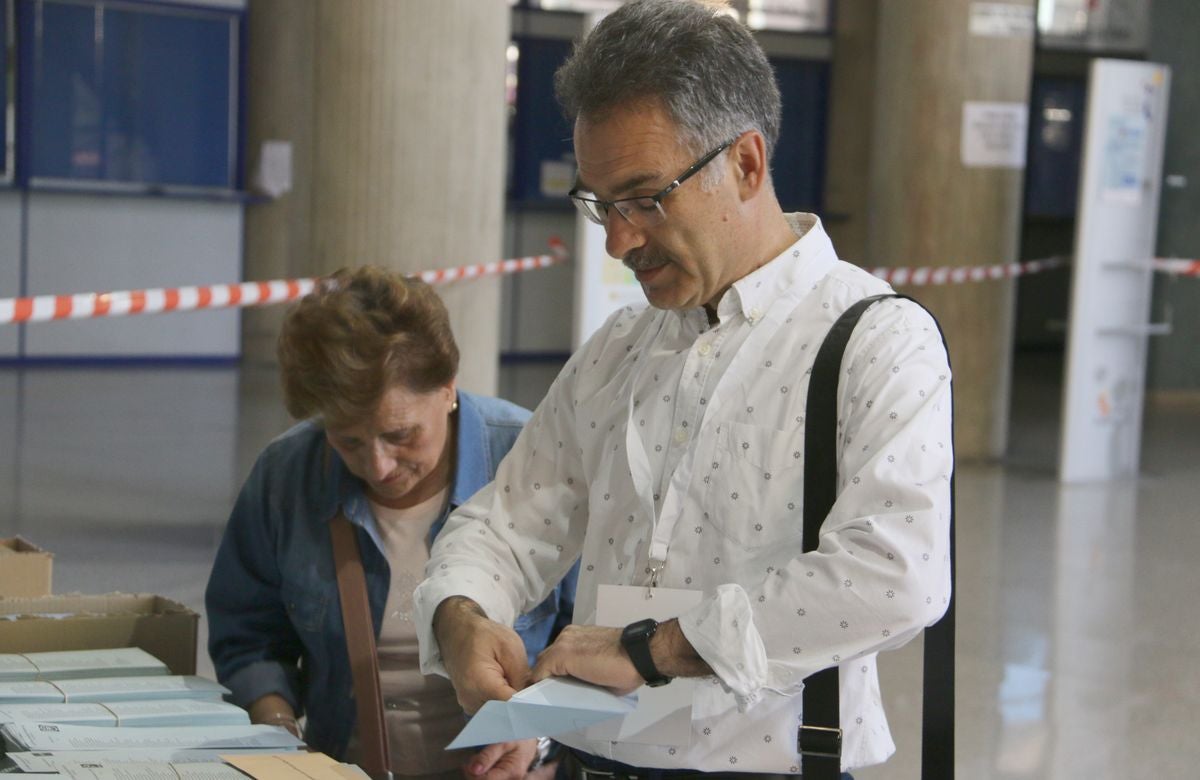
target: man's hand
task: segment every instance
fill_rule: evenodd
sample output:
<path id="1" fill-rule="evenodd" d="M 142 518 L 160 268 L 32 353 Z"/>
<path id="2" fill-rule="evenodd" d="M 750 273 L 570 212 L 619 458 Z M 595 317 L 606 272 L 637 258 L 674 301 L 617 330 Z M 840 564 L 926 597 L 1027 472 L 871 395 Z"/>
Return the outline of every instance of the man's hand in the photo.
<path id="1" fill-rule="evenodd" d="M 623 629 L 606 627 L 570 625 L 564 628 L 553 644 L 540 653 L 532 672 L 532 681 L 536 682 L 551 676 L 569 676 L 612 689 L 622 695 L 638 688 L 645 683 L 619 642 Z"/>
<path id="2" fill-rule="evenodd" d="M 490 620 L 475 602 L 464 597 L 452 597 L 441 602 L 434 613 L 433 627 L 444 665 L 457 694 L 458 703 L 471 715 L 489 700 L 507 700 L 527 684 L 530 672 L 525 647 L 517 633 L 511 628 Z"/>
<path id="3" fill-rule="evenodd" d="M 519 780 L 525 776 L 537 753 L 537 739 L 529 739 L 495 744 L 485 747 L 472 757 L 464 767 L 464 775 L 473 780 Z"/>
<path id="4" fill-rule="evenodd" d="M 572 676 L 591 683 L 608 687 L 621 695 L 636 689 L 645 683 L 620 643 L 622 628 L 571 625 L 564 628 L 554 643 L 540 654 L 532 671 L 532 683 L 553 676 Z M 651 656 L 657 669 L 668 677 L 701 677 L 713 674 L 713 670 L 696 652 L 679 627 L 678 621 L 673 619 L 661 623 L 650 641 Z"/>
<path id="5" fill-rule="evenodd" d="M 266 694 L 253 702 L 247 710 L 252 723 L 279 726 L 284 728 L 298 738 L 302 738 L 301 730 L 293 708 L 287 700 L 278 694 Z"/>

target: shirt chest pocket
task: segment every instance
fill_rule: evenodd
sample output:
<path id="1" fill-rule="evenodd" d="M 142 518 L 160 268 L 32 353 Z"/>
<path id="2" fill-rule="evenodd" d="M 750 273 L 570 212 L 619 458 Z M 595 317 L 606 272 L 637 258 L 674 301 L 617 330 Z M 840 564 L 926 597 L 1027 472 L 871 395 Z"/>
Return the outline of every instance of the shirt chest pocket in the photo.
<path id="1" fill-rule="evenodd" d="M 746 549 L 758 548 L 802 538 L 803 465 L 804 461 L 802 432 L 785 431 L 743 423 L 721 422 L 713 458 L 707 466 L 706 485 L 708 522 L 722 535 Z"/>
<path id="2" fill-rule="evenodd" d="M 286 584 L 283 591 L 284 601 L 289 620 L 298 632 L 324 632 L 324 623 L 327 611 L 328 597 L 314 592 L 309 588 Z"/>

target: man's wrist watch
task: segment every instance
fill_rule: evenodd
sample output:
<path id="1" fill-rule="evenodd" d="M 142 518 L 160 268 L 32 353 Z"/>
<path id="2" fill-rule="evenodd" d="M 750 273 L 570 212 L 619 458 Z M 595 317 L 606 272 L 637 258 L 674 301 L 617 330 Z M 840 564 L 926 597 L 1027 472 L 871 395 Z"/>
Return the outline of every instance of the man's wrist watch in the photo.
<path id="1" fill-rule="evenodd" d="M 659 623 L 652 619 L 645 619 L 630 624 L 623 629 L 621 637 L 621 644 L 638 672 L 650 687 L 659 687 L 670 683 L 672 678 L 661 673 L 654 664 L 650 648 L 650 641 L 658 629 Z"/>
<path id="2" fill-rule="evenodd" d="M 539 768 L 557 759 L 560 748 L 560 744 L 551 740 L 549 737 L 539 737 L 537 740 L 537 749 L 533 760 L 527 770 L 527 773 Z"/>

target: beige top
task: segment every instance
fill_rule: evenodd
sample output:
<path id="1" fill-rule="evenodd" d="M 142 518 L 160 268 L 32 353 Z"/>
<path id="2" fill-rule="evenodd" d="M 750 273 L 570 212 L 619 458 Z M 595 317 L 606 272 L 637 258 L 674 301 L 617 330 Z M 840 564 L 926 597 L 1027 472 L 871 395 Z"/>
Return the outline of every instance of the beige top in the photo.
<path id="1" fill-rule="evenodd" d="M 443 749 L 465 725 L 466 719 L 450 682 L 442 676 L 424 676 L 419 672 L 417 635 L 412 622 L 413 592 L 424 577 L 424 569 L 429 557 L 425 541 L 433 524 L 445 506 L 449 489 L 445 489 L 437 495 L 412 508 L 394 509 L 371 502 L 391 572 L 391 582 L 377 646 L 385 722 L 389 737 L 392 770 L 396 775 L 419 776 L 452 772 L 460 778 L 459 769 L 474 750 L 447 751 Z M 348 760 L 356 760 L 359 754 L 357 728 L 348 751 Z"/>

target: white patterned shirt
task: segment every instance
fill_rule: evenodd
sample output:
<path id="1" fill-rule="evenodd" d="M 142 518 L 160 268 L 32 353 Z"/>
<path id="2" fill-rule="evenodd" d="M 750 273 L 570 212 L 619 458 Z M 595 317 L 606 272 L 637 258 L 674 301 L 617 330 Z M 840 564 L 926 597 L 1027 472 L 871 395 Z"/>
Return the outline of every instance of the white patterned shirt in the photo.
<path id="1" fill-rule="evenodd" d="M 818 551 L 801 552 L 805 402 L 813 358 L 835 318 L 861 298 L 891 290 L 884 282 L 838 259 L 815 215 L 788 215 L 799 240 L 773 260 L 735 283 L 718 304 L 718 324 L 711 327 L 702 308 L 679 311 L 627 308 L 618 312 L 570 359 L 498 471 L 496 480 L 455 513 L 438 539 L 416 600 L 423 672 L 444 672 L 430 626 L 434 608 L 452 594 L 473 598 L 493 620 L 510 624 L 517 614 L 539 603 L 578 556 L 583 555 L 574 618 L 580 625 L 594 622 L 598 584 L 646 585 L 652 541 L 666 562 L 659 586 L 701 590 L 701 604 L 679 616 L 682 632 L 716 674 L 696 685 L 690 746 L 677 748 L 588 740 L 581 731 L 558 739 L 578 749 L 637 766 L 744 772 L 798 773 L 800 761 L 796 746 L 803 678 L 829 665 L 840 665 L 844 769 L 884 762 L 894 749 L 879 694 L 875 653 L 906 643 L 943 613 L 948 602 L 951 447 L 950 369 L 936 324 L 924 310 L 908 301 L 889 299 L 869 308 L 850 339 L 839 380 L 837 443 L 839 495 L 822 528 Z"/>

